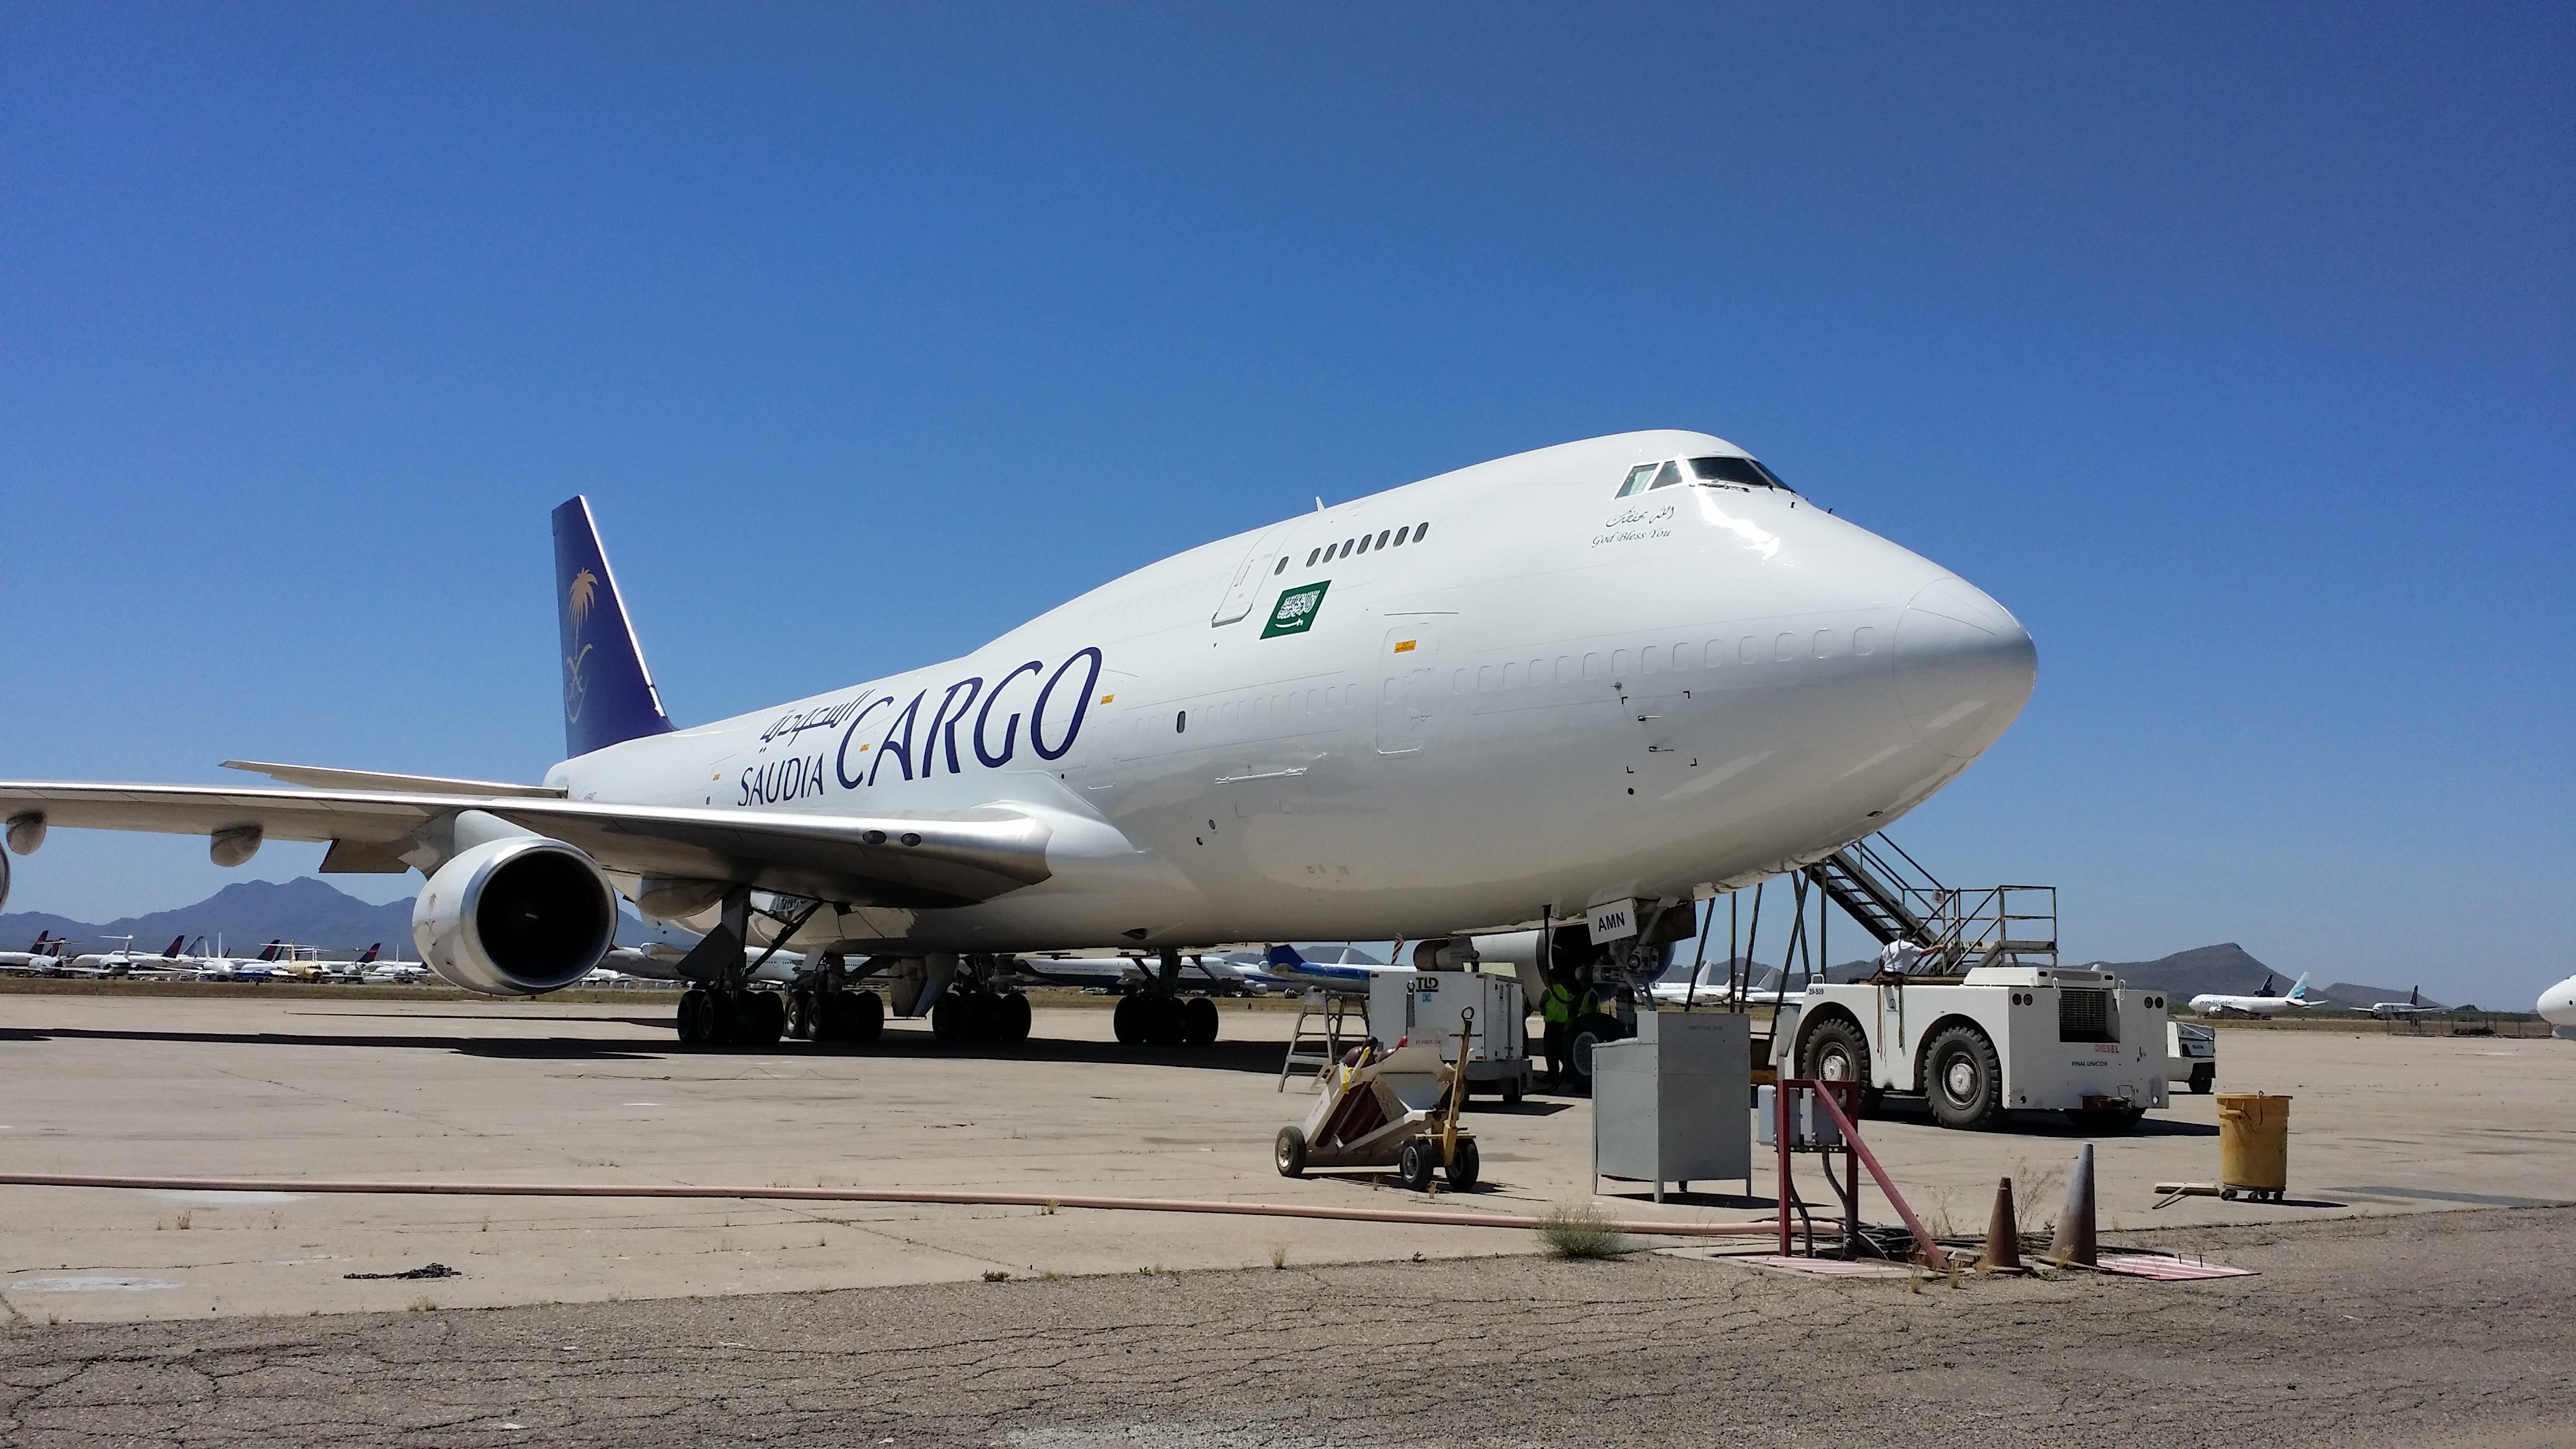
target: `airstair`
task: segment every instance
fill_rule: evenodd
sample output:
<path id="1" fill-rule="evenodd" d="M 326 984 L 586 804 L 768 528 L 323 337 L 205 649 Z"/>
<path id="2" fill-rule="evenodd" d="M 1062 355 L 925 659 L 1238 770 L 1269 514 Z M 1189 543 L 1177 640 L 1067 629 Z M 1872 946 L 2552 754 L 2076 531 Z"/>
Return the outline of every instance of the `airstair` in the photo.
<path id="1" fill-rule="evenodd" d="M 1883 833 L 1856 842 L 1805 868 L 1804 875 L 1881 945 L 1907 940 L 1924 950 L 1916 975 L 1956 976 L 1981 965 L 2055 966 L 2057 962 L 2057 910 L 2054 886 L 2003 885 L 1976 891 L 1946 887 Z"/>
<path id="2" fill-rule="evenodd" d="M 1364 1004 L 1355 998 L 1310 987 L 1301 994 L 1301 1007 L 1283 1063 L 1277 1089 L 1282 1093 L 1289 1078 L 1302 1066 L 1311 1076 L 1344 1054 L 1346 1042 L 1355 1045 L 1366 1038 Z M 1357 1013 L 1364 1019 L 1356 1036 L 1349 1030 L 1347 1017 Z"/>

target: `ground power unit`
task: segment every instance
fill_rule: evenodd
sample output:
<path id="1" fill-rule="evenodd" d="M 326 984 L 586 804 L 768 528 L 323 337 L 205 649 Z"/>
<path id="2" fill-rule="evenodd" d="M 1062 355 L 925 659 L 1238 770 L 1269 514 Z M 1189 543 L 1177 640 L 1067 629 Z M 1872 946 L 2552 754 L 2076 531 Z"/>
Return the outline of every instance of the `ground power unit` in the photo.
<path id="1" fill-rule="evenodd" d="M 1469 1091 L 1497 1093 L 1507 1102 L 1519 1102 L 1532 1085 L 1532 1067 L 1526 1050 L 1525 1011 L 1517 980 L 1475 971 L 1436 970 L 1411 973 L 1383 972 L 1373 977 L 1368 1007 L 1369 1035 L 1389 1048 L 1407 1039 L 1417 1043 L 1436 1038 L 1445 1062 L 1457 1060 L 1459 1038 L 1469 1010 L 1473 1010 L 1473 1038 L 1468 1047 L 1466 1080 Z"/>
<path id="2" fill-rule="evenodd" d="M 2127 989 L 2108 972 L 2058 967 L 1981 967 L 1962 976 L 1816 985 L 1784 1004 L 1774 1035 L 1774 1065 L 1785 1077 L 1862 1082 L 1872 1098 L 1885 1093 L 1921 1094 L 1942 1126 L 1994 1128 L 2012 1111 L 2059 1111 L 2089 1130 L 2125 1126 L 2169 1102 L 2166 997 L 2160 991 Z"/>

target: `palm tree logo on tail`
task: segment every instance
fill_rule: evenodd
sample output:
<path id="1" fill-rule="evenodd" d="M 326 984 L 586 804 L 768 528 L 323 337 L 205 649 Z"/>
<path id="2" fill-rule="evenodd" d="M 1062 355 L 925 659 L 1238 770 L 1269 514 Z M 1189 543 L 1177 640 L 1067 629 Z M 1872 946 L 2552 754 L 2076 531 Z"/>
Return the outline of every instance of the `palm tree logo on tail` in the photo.
<path id="1" fill-rule="evenodd" d="M 586 685 L 582 676 L 582 670 L 592 646 L 583 643 L 576 652 L 566 657 L 564 695 L 567 722 L 578 721 L 586 696 Z M 568 592 L 567 606 L 573 626 L 576 631 L 584 624 L 595 603 L 598 577 L 586 567 L 577 572 Z"/>

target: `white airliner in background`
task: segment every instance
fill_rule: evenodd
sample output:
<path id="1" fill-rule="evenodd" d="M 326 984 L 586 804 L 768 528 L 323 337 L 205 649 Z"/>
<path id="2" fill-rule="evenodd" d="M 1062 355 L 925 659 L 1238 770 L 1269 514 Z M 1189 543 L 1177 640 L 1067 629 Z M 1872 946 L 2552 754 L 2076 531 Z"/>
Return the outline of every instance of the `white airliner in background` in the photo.
<path id="1" fill-rule="evenodd" d="M 2402 1002 L 2374 1002 L 2369 1009 L 2373 1015 L 2385 1020 L 2400 1019 L 2438 1011 L 2443 1008 L 2422 1004 L 2420 997 L 2420 987 L 2411 987 L 2408 999 Z"/>
<path id="2" fill-rule="evenodd" d="M 2302 974 L 2285 995 L 2239 995 L 2208 993 L 2194 996 L 2188 1004 L 2193 1011 L 2211 1015 L 2233 1013 L 2267 1018 L 2286 1009 L 2302 1009 L 2321 1004 L 2308 997 L 2308 974 Z M 2267 977 L 2266 993 L 2270 985 Z"/>
<path id="3" fill-rule="evenodd" d="M 2576 975 L 2544 991 L 2536 1005 L 2537 1013 L 2555 1028 L 2554 1035 L 2564 1038 L 2576 1039 Z"/>
<path id="4" fill-rule="evenodd" d="M 1950 571 L 1809 502 L 1735 445 L 1707 434 L 1662 430 L 1598 438 L 1496 460 L 1298 516 L 1150 564 L 1059 607 L 962 657 L 726 720 L 678 729 L 663 711 L 583 498 L 555 510 L 566 758 L 534 786 L 286 765 L 243 765 L 296 788 L 0 783 L 10 846 L 24 855 L 54 826 L 203 833 L 218 864 L 240 864 L 267 838 L 330 842 L 324 872 L 422 870 L 414 939 L 441 977 L 487 994 L 536 994 L 578 982 L 609 955 L 621 892 L 646 916 L 706 931 L 679 971 L 705 986 L 683 998 L 684 1040 L 773 1040 L 783 1021 L 773 993 L 742 990 L 758 946 L 785 941 L 806 955 L 818 1037 L 871 1036 L 888 1002 L 907 1014 L 956 995 L 954 1018 L 1025 1030 L 1027 1002 L 988 991 L 1009 953 L 1108 946 L 1154 952 L 1160 977 L 1120 1033 L 1159 1042 L 1214 1034 L 1172 997 L 1183 954 L 1247 942 L 1458 938 L 1554 926 L 1542 970 L 1641 990 L 1661 972 L 1694 898 L 1795 869 L 1891 823 L 1965 770 L 2014 720 L 2033 687 L 2035 650 L 2013 615 Z M 819 648 L 856 623 L 813 605 L 797 616 Z M 1596 944 L 1583 924 L 1593 906 L 1634 933 Z"/>

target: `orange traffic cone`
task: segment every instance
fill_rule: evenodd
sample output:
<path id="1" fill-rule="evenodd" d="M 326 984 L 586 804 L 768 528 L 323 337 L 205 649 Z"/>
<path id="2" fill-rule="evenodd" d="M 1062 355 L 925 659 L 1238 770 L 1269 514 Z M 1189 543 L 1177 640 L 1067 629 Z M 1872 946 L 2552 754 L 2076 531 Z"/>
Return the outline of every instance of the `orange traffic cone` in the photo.
<path id="1" fill-rule="evenodd" d="M 2000 1178 L 1983 1251 L 1977 1263 L 1978 1271 L 1986 1273 L 2017 1273 L 2022 1271 L 2016 1212 L 2011 1178 Z"/>

